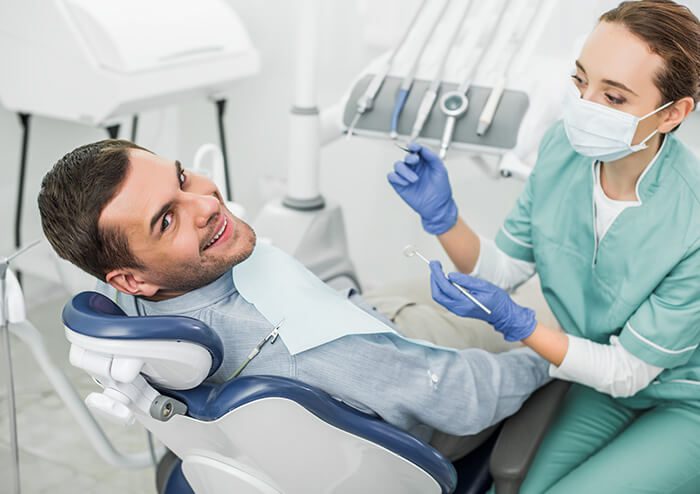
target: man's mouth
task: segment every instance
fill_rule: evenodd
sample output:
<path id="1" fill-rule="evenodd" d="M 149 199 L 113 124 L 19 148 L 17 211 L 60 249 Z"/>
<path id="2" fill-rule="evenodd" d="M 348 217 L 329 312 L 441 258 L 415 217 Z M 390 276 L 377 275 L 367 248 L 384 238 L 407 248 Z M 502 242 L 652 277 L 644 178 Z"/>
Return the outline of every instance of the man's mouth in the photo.
<path id="1" fill-rule="evenodd" d="M 229 222 L 227 217 L 223 214 L 223 222 L 221 226 L 212 237 L 205 245 L 203 250 L 206 250 L 215 245 L 224 237 L 228 238 L 230 236 L 227 231 Z M 227 235 L 223 235 L 226 233 Z"/>

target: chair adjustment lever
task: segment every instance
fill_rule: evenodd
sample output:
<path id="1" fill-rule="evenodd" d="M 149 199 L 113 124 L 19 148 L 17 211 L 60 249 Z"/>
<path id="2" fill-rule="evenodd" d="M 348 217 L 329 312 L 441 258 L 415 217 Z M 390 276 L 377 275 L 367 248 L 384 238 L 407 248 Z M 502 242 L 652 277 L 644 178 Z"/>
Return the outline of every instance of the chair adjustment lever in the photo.
<path id="1" fill-rule="evenodd" d="M 152 403 L 150 407 L 150 413 L 151 417 L 162 422 L 166 422 L 175 415 L 184 415 L 187 411 L 187 406 L 183 403 L 173 398 L 161 395 L 159 395 Z"/>

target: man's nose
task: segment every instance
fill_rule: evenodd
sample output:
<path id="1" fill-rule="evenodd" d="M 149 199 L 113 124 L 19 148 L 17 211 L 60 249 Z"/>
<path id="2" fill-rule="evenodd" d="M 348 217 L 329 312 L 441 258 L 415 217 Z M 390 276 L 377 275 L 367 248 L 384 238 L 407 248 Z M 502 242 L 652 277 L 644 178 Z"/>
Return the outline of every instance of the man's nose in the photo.
<path id="1" fill-rule="evenodd" d="M 220 205 L 218 200 L 216 197 L 208 195 L 193 195 L 192 199 L 192 204 L 195 223 L 198 228 L 205 228 L 215 215 L 220 214 Z"/>

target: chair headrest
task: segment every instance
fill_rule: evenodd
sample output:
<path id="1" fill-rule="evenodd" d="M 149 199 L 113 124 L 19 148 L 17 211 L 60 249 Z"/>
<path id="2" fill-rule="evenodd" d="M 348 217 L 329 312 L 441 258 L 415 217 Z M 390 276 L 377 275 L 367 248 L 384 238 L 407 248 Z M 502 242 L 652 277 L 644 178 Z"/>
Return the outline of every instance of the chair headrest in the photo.
<path id="1" fill-rule="evenodd" d="M 130 317 L 116 304 L 104 295 L 94 292 L 82 292 L 75 296 L 65 305 L 62 315 L 64 325 L 71 330 L 87 337 L 114 340 L 151 340 L 180 341 L 193 343 L 205 348 L 211 356 L 212 365 L 208 375 L 210 376 L 220 367 L 223 357 L 223 345 L 220 338 L 208 325 L 196 319 L 184 316 L 156 316 Z"/>

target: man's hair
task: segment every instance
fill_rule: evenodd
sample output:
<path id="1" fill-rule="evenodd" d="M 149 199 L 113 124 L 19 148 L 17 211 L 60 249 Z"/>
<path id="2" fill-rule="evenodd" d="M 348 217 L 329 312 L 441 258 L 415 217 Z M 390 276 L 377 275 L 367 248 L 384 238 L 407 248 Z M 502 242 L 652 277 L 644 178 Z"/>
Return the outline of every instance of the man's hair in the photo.
<path id="1" fill-rule="evenodd" d="M 688 7 L 676 3 L 670 0 L 641 0 L 639 1 L 624 1 L 617 7 L 605 13 L 600 17 L 601 21 L 622 24 L 632 33 L 647 43 L 650 50 L 660 56 L 664 62 L 664 67 L 656 76 L 654 83 L 661 93 L 663 99 L 660 104 L 678 100 L 684 97 L 692 97 L 697 105 L 700 100 L 700 22 Z"/>
<path id="2" fill-rule="evenodd" d="M 126 140 L 109 139 L 81 146 L 62 157 L 43 178 L 38 200 L 43 231 L 52 246 L 60 257 L 69 261 L 85 271 L 102 280 L 110 270 L 120 268 L 143 268 L 129 248 L 126 236 L 119 228 L 99 228 L 98 223 L 101 212 L 119 191 L 128 171 L 130 150 L 136 149 L 150 151 Z"/>

